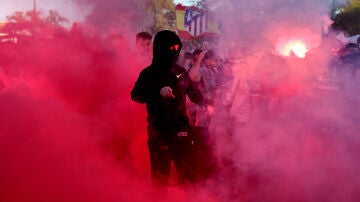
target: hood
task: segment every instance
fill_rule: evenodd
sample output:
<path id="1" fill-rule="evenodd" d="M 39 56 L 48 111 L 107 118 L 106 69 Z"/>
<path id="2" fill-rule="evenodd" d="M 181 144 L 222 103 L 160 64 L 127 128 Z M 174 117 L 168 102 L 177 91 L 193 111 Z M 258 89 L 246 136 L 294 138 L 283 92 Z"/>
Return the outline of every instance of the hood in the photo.
<path id="1" fill-rule="evenodd" d="M 180 39 L 175 32 L 167 30 L 164 30 L 157 33 L 154 38 L 153 47 L 153 55 L 152 64 L 156 66 L 156 67 L 168 69 L 174 64 L 177 62 L 182 46 L 182 43 Z"/>

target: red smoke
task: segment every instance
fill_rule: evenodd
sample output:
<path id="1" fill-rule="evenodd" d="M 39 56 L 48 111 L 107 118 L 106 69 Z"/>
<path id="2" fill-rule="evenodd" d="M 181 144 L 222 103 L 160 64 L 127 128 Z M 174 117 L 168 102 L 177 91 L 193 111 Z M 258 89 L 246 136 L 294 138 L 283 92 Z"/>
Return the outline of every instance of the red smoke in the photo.
<path id="1" fill-rule="evenodd" d="M 0 170 L 1 186 L 0 201 L 116 201 L 141 200 L 138 195 L 125 193 L 132 193 L 139 188 L 146 192 L 147 181 L 141 179 L 148 174 L 144 108 L 131 102 L 129 96 L 131 87 L 142 67 L 135 63 L 136 57 L 125 45 L 118 47 L 95 34 L 75 33 L 69 32 L 44 40 L 31 39 L 13 44 L 12 42 L 2 44 L 1 78 L 5 86 L 0 93 L 0 117 L 1 151 L 0 159 L 3 163 Z"/>
<path id="2" fill-rule="evenodd" d="M 0 77 L 4 85 L 0 93 L 0 161 L 3 162 L 0 168 L 0 201 L 14 202 L 25 201 L 128 201 L 169 200 L 188 201 L 188 197 L 201 201 L 210 201 L 207 193 L 188 193 L 177 188 L 159 191 L 152 187 L 150 179 L 150 171 L 147 147 L 146 118 L 145 107 L 130 100 L 130 92 L 139 73 L 147 64 L 143 64 L 130 44 L 135 42 L 135 33 L 125 33 L 134 37 L 130 39 L 118 34 L 99 34 L 89 27 L 80 24 L 77 29 L 54 34 L 52 38 L 21 40 L 17 43 L 1 43 L 1 55 L 5 59 L 0 61 Z"/>
<path id="3" fill-rule="evenodd" d="M 86 20 L 102 29 L 83 27 L 57 34 L 50 39 L 20 41 L 16 44 L 2 42 L 0 54 L 0 160 L 0 201 L 12 202 L 27 201 L 90 201 L 276 201 L 359 201 L 359 120 L 359 100 L 357 91 L 313 91 L 315 77 L 329 66 L 330 47 L 336 42 L 325 40 L 318 29 L 306 30 L 307 25 L 298 19 L 316 18 L 300 9 L 300 15 L 287 7 L 286 1 L 242 1 L 245 12 L 227 12 L 224 18 L 224 38 L 241 47 L 246 46 L 253 53 L 245 61 L 253 79 L 260 79 L 267 87 L 271 86 L 276 99 L 272 100 L 270 107 L 264 111 L 264 106 L 258 105 L 250 118 L 251 122 L 245 127 L 233 126 L 236 132 L 230 141 L 223 136 L 215 137 L 218 155 L 220 172 L 200 187 L 181 187 L 171 186 L 167 191 L 152 189 L 150 177 L 146 138 L 146 115 L 144 106 L 131 102 L 129 94 L 135 80 L 144 65 L 138 63 L 132 47 L 135 42 L 135 23 L 126 21 L 130 15 L 134 21 L 141 19 L 142 12 L 135 11 L 132 2 L 78 0 L 78 2 L 92 3 L 96 9 Z M 272 54 L 279 39 L 293 40 L 292 36 L 304 42 L 309 50 L 305 58 L 287 57 Z M 304 1 L 309 8 L 319 8 L 315 1 Z M 262 9 L 252 14 L 250 8 Z M 286 23 L 279 23 L 286 16 Z M 224 46 L 231 43 L 224 39 Z M 217 123 L 221 126 L 229 123 Z"/>

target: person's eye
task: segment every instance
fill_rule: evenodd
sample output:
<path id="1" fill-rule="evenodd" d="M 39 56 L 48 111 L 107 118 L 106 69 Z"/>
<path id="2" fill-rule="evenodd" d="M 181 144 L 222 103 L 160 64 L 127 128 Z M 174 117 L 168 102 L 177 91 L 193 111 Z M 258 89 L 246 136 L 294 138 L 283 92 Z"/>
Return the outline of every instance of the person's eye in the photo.
<path id="1" fill-rule="evenodd" d="M 178 51 L 180 46 L 178 45 L 174 45 L 170 47 L 170 50 L 173 50 Z"/>

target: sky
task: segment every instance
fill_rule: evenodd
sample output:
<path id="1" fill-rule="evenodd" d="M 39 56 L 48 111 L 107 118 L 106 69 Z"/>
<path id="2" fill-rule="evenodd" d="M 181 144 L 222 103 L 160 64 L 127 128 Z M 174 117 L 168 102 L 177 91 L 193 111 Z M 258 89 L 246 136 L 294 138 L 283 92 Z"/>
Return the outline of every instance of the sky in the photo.
<path id="1" fill-rule="evenodd" d="M 36 0 L 37 9 L 42 11 L 46 13 L 47 11 L 52 9 L 57 10 L 60 14 L 64 16 L 72 22 L 75 21 L 82 21 L 85 17 L 91 10 L 91 6 L 87 8 L 83 6 L 80 8 L 74 1 L 70 0 L 61 0 L 57 1 L 49 0 Z M 27 11 L 33 9 L 33 0 L 1 0 L 0 5 L 0 21 L 6 20 L 6 16 L 10 15 L 16 11 Z"/>
<path id="2" fill-rule="evenodd" d="M 46 12 L 52 9 L 56 10 L 62 15 L 69 19 L 70 23 L 76 21 L 81 21 L 93 10 L 90 3 L 88 7 L 80 6 L 73 0 L 56 0 L 58 1 L 50 0 L 37 0 L 36 3 L 39 10 Z M 0 21 L 6 21 L 6 16 L 10 15 L 16 11 L 25 11 L 33 9 L 33 0 L 0 0 Z M 189 5 L 191 1 L 185 0 L 174 0 L 175 3 L 181 3 L 184 5 Z"/>

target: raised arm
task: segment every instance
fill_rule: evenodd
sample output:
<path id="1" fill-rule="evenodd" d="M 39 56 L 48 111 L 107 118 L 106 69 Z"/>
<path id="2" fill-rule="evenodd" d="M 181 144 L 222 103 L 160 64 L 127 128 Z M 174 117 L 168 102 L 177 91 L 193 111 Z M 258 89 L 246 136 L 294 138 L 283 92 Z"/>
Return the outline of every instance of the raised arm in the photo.
<path id="1" fill-rule="evenodd" d="M 208 50 L 205 50 L 200 53 L 198 58 L 194 63 L 192 67 L 189 72 L 189 76 L 191 80 L 195 82 L 199 82 L 201 78 L 200 71 L 199 72 L 201 64 L 204 57 Z"/>

